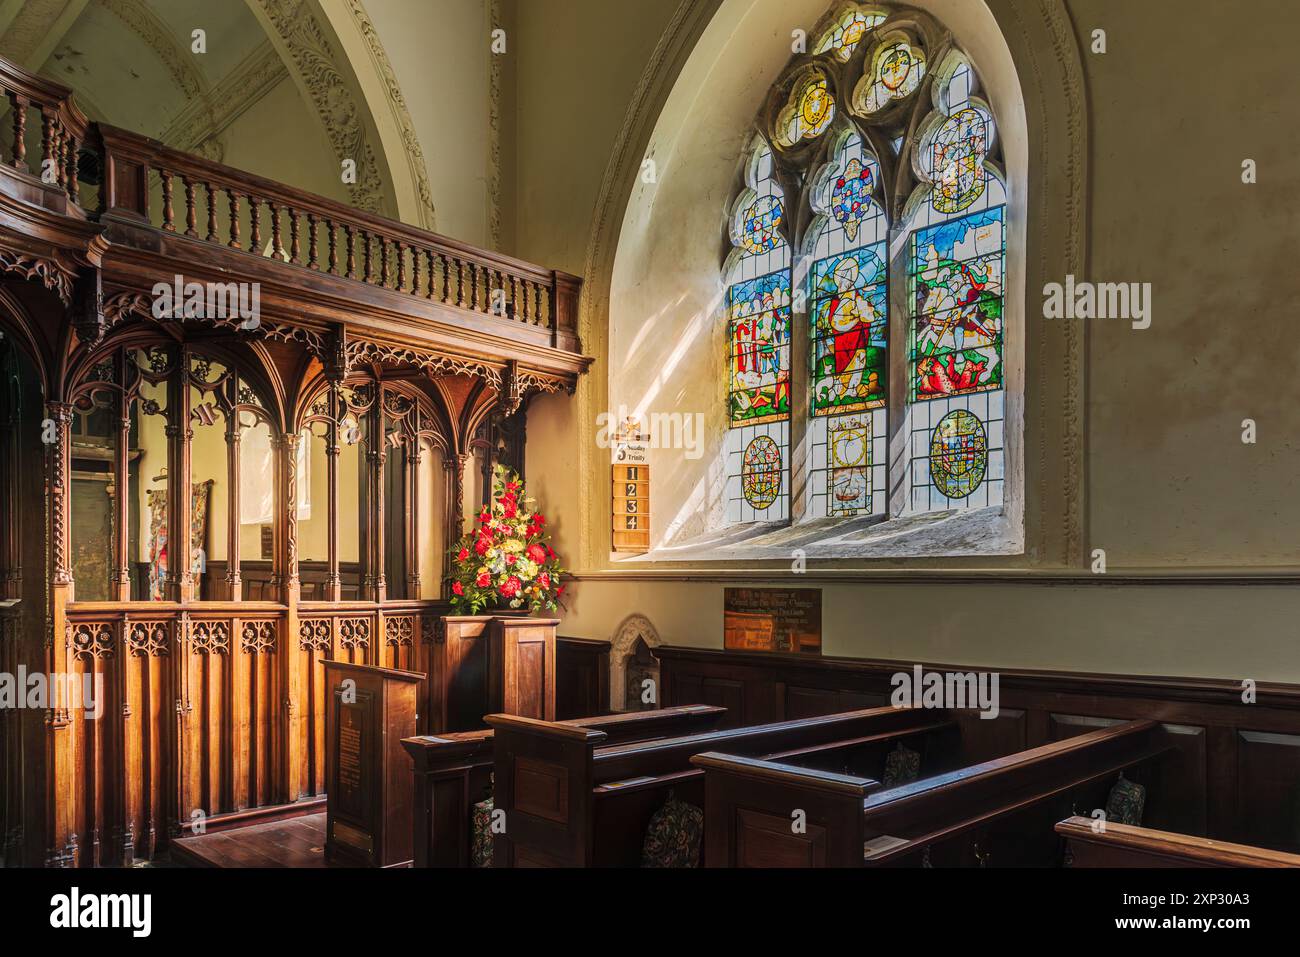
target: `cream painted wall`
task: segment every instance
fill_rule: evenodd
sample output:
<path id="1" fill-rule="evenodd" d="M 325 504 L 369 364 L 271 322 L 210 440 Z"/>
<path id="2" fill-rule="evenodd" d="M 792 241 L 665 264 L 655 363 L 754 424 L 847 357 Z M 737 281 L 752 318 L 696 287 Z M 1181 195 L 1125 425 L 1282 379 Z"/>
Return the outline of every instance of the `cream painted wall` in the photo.
<path id="1" fill-rule="evenodd" d="M 1089 106 L 1088 248 L 1092 280 L 1152 282 L 1155 296 L 1152 328 L 1095 324 L 1087 333 L 1086 550 L 1106 548 L 1109 577 L 1095 580 L 1083 563 L 1056 569 L 1082 582 L 1047 580 L 1042 560 L 978 583 L 953 584 L 937 568 L 908 574 L 906 562 L 862 572 L 852 581 L 707 567 L 623 573 L 599 567 L 580 568 L 563 629 L 567 634 L 608 639 L 630 613 L 646 614 L 668 642 L 720 647 L 722 590 L 727 585 L 804 585 L 823 588 L 825 653 L 999 666 L 1300 681 L 1300 662 L 1292 653 L 1297 586 L 1265 583 L 1265 571 L 1296 572 L 1300 508 L 1294 494 L 1300 461 L 1289 389 L 1271 384 L 1267 373 L 1296 353 L 1283 303 L 1300 276 L 1284 265 L 1298 179 L 1284 117 L 1290 115 L 1287 42 L 1298 23 L 1290 4 L 1269 0 L 1252 7 L 1252 23 L 1275 25 L 1238 38 L 1203 28 L 1222 14 L 1209 0 L 1131 4 L 1070 0 L 1062 8 L 1079 35 L 1104 26 L 1110 52 L 1081 54 Z M 582 19 L 592 4 L 554 0 L 520 10 L 522 41 L 534 33 L 551 38 L 546 58 L 520 53 L 520 129 L 520 255 L 567 269 L 581 269 L 593 233 L 592 208 L 616 136 L 650 52 L 647 35 L 664 26 L 676 3 L 639 4 L 618 41 Z M 557 521 L 558 549 L 572 565 L 585 509 L 572 473 L 580 442 L 590 442 L 594 428 L 576 420 L 577 400 L 550 397 L 534 401 L 529 416 L 529 486 Z M 578 89 L 588 90 L 595 113 L 575 136 L 573 114 L 555 107 Z M 719 182 L 716 210 L 677 221 L 676 230 L 720 223 L 729 183 Z M 1010 30 L 1025 13 L 1009 0 L 990 0 L 991 11 Z M 679 238 L 666 222 L 646 248 L 669 255 Z M 1233 83 L 1209 66 L 1231 54 L 1241 44 Z M 1240 443 L 1241 421 L 1250 416 L 1259 424 L 1258 444 Z M 1259 185 L 1240 183 L 1241 160 L 1259 161 Z M 651 290 L 670 313 L 679 289 Z M 1029 322 L 1039 313 L 1037 289 L 1027 290 Z M 1045 45 L 1031 57 L 1049 63 L 1058 53 Z M 603 521 L 588 519 L 587 534 L 604 535 Z M 599 353 L 592 376 L 612 374 Z M 596 454 L 592 470 L 608 469 L 607 459 Z M 1038 69 L 1031 60 L 1017 59 L 1019 71 Z"/>
<path id="2" fill-rule="evenodd" d="M 348 193 L 340 178 L 340 167 L 322 126 L 305 104 L 293 82 L 287 78 L 282 80 L 265 96 L 240 115 L 223 133 L 222 141 L 225 145 L 225 164 L 343 202 L 348 201 Z"/>
<path id="3" fill-rule="evenodd" d="M 488 245 L 489 19 L 486 0 L 367 0 L 363 3 L 401 87 L 426 163 L 439 232 L 481 246 Z M 390 161 L 395 164 L 402 160 L 394 156 Z"/>

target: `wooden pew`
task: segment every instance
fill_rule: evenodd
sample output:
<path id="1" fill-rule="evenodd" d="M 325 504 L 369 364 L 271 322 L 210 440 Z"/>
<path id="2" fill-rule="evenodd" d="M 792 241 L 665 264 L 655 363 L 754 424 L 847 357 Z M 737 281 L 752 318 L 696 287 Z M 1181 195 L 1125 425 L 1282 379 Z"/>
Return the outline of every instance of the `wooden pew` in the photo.
<path id="1" fill-rule="evenodd" d="M 469 867 L 470 852 L 470 810 L 480 794 L 488 791 L 494 758 L 494 731 L 490 729 L 404 738 L 401 743 L 411 759 L 414 790 L 414 867 Z M 679 707 L 566 720 L 555 724 L 599 730 L 609 742 L 626 743 L 694 733 L 713 728 L 724 718 L 726 709 L 710 705 L 691 705 Z"/>
<path id="2" fill-rule="evenodd" d="M 1061 849 L 1051 823 L 1060 818 L 1061 806 L 1098 807 L 1121 770 L 1140 783 L 1154 761 L 1174 749 L 1166 731 L 1158 723 L 1139 719 L 891 788 L 883 788 L 878 780 L 806 767 L 798 764 L 713 752 L 694 756 L 692 763 L 706 772 L 705 825 L 705 861 L 710 867 L 1015 866 L 1056 864 Z"/>
<path id="3" fill-rule="evenodd" d="M 960 752 L 960 724 L 952 713 L 885 707 L 611 747 L 603 731 L 502 715 L 490 715 L 484 720 L 495 729 L 495 806 L 506 813 L 506 833 L 494 838 L 494 866 L 639 866 L 647 824 L 671 792 L 685 802 L 703 807 L 703 773 L 690 765 L 692 756 L 722 747 L 733 753 L 780 757 L 834 767 L 879 766 L 893 745 L 903 740 L 935 762 Z"/>
<path id="4" fill-rule="evenodd" d="M 1066 840 L 1066 866 L 1087 868 L 1108 867 L 1131 868 L 1285 868 L 1300 867 L 1300 855 L 1190 835 L 1107 822 L 1104 831 L 1093 831 L 1094 821 L 1088 817 L 1073 816 L 1056 824 L 1054 831 Z"/>

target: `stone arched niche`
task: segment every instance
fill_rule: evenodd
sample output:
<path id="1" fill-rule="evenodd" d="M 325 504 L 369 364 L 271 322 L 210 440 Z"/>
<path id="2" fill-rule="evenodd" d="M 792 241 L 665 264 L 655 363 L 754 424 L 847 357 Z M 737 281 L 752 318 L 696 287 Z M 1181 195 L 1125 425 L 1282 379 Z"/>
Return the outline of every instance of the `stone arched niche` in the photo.
<path id="1" fill-rule="evenodd" d="M 657 692 L 659 681 L 659 668 L 657 660 L 651 659 L 651 650 L 662 643 L 657 631 L 649 619 L 642 615 L 632 614 L 622 622 L 611 641 L 610 656 L 610 706 L 613 711 L 634 710 L 644 710 L 655 705 L 643 705 L 639 698 L 629 697 L 628 686 L 629 673 L 654 678 Z"/>

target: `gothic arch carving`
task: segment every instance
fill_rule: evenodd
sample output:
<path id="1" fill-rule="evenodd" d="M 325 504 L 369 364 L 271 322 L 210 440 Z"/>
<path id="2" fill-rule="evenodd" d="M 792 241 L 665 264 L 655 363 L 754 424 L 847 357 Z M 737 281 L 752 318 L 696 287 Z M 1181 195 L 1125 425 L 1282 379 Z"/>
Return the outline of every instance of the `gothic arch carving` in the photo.
<path id="1" fill-rule="evenodd" d="M 658 647 L 662 641 L 657 631 L 648 618 L 640 614 L 633 614 L 626 617 L 616 630 L 610 644 L 610 705 L 612 710 L 617 711 L 626 710 L 626 663 L 636 646 L 638 641 L 642 641 L 650 648 Z"/>

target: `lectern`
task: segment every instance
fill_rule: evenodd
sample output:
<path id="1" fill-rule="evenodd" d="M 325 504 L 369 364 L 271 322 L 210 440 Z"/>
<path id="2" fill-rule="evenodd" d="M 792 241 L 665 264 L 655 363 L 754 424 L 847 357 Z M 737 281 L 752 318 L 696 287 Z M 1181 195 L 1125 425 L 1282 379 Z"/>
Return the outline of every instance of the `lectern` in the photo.
<path id="1" fill-rule="evenodd" d="M 334 863 L 371 867 L 405 867 L 413 864 L 410 760 L 399 742 L 416 733 L 418 690 L 424 674 L 328 660 L 324 662 L 328 694 L 326 714 L 326 780 L 327 798 L 326 859 Z"/>
<path id="2" fill-rule="evenodd" d="M 556 654 L 556 628 L 560 619 L 523 617 L 515 615 L 443 616 L 431 659 L 429 732 L 434 734 L 483 729 L 483 715 L 503 713 L 546 720 L 555 720 Z"/>

